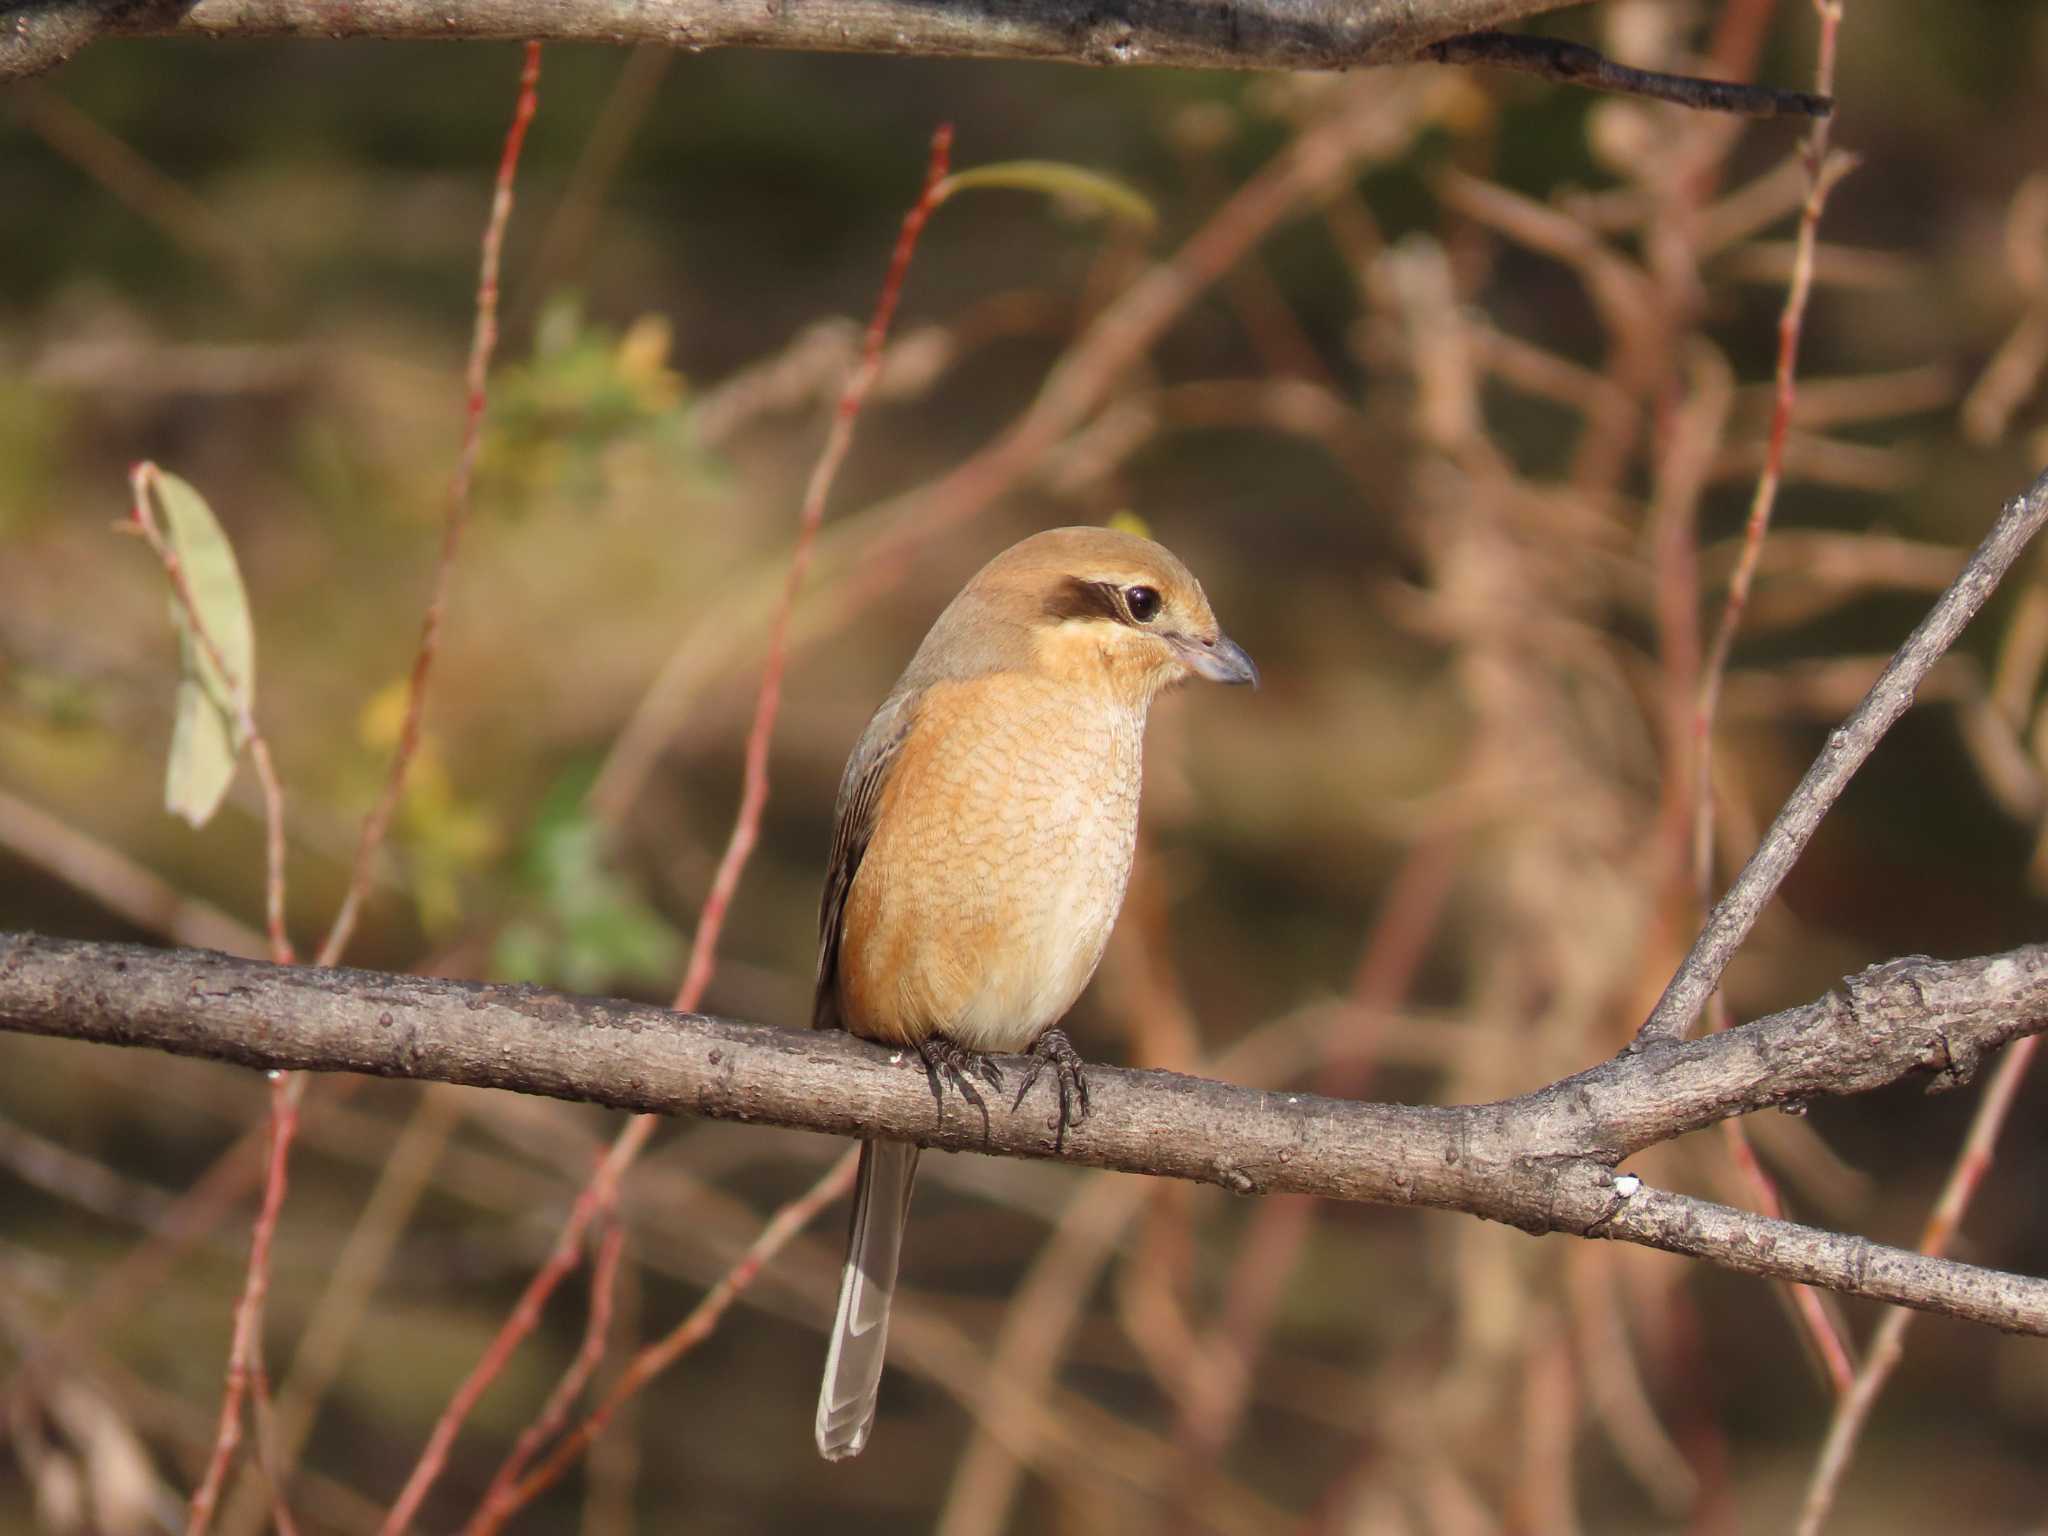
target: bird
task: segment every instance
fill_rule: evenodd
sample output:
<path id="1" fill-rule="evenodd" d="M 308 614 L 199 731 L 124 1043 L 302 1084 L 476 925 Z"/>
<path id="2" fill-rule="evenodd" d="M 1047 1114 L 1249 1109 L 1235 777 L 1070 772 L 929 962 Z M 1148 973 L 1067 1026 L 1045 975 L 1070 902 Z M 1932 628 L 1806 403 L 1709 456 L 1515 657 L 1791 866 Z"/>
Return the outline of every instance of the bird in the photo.
<path id="1" fill-rule="evenodd" d="M 1191 679 L 1256 685 L 1259 673 L 1247 653 L 1221 631 L 1200 583 L 1168 548 L 1128 531 L 1074 526 L 1033 534 L 989 560 L 941 613 L 853 749 L 840 780 L 822 902 L 813 1024 L 919 1054 L 944 1117 L 944 1081 L 987 1114 L 977 1083 L 1003 1085 L 994 1053 L 1032 1057 L 1017 1104 L 1049 1063 L 1059 1080 L 1058 1138 L 1087 1114 L 1085 1063 L 1059 1024 L 1094 974 L 1121 906 L 1135 851 L 1145 718 L 1156 695 Z M 814 1428 L 820 1455 L 835 1462 L 861 1452 L 874 1424 L 905 1218 L 920 1148 L 904 1140 L 866 1139 L 861 1148 L 849 1236 Z"/>

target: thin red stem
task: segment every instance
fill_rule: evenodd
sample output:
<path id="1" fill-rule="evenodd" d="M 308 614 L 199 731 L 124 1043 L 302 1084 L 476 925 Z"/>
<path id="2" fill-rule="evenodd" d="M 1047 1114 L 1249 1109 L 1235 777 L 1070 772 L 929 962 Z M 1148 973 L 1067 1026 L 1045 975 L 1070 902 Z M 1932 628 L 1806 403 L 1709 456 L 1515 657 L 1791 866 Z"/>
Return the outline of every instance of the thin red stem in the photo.
<path id="1" fill-rule="evenodd" d="M 686 1013 L 698 1005 L 713 973 L 724 918 L 755 842 L 768 791 L 767 756 L 779 703 L 790 616 L 800 589 L 828 494 L 851 441 L 852 427 L 878 371 L 881 351 L 918 236 L 935 205 L 935 191 L 949 164 L 951 125 L 942 125 L 934 136 L 930 166 L 921 196 L 906 218 L 868 333 L 862 358 L 842 395 L 827 442 L 807 489 L 789 575 L 775 622 L 747 746 L 741 807 L 694 937 L 690 962 L 673 1006 Z M 407 1527 L 443 1465 L 454 1438 L 478 1399 L 536 1323 L 546 1301 L 577 1261 L 589 1223 L 615 1205 L 618 1183 L 659 1122 L 651 1115 L 629 1121 L 577 1202 L 549 1258 L 435 1426 L 425 1451 L 383 1528 L 382 1536 L 396 1536 Z M 532 1494 L 517 1492 L 493 1510 L 488 1493 L 470 1529 L 491 1530 Z M 518 1486 L 522 1491 L 538 1474 L 532 1474 Z"/>
<path id="2" fill-rule="evenodd" d="M 277 1076 L 272 1093 L 270 1150 L 263 1201 L 254 1227 L 244 1289 L 236 1307 L 233 1336 L 215 1445 L 202 1481 L 189 1505 L 187 1536 L 202 1536 L 211 1524 L 225 1477 L 241 1437 L 242 1403 L 253 1373 L 261 1370 L 261 1328 L 270 1275 L 270 1255 L 287 1186 L 288 1152 L 298 1124 L 298 1108 L 305 1079 L 300 1073 Z"/>
<path id="3" fill-rule="evenodd" d="M 513 206 L 515 175 L 528 127 L 536 111 L 542 45 L 530 41 L 526 46 L 518 98 L 502 151 L 491 210 L 482 242 L 475 320 L 467 369 L 465 425 L 429 599 L 408 685 L 406 709 L 398 741 L 381 794 L 362 823 L 345 897 L 315 961 L 322 966 L 335 965 L 347 947 L 368 889 L 375 860 L 396 810 L 421 737 L 427 690 L 446 612 L 453 566 L 468 518 L 474 469 L 480 452 L 488 373 L 498 336 L 497 314 L 503 241 Z"/>
<path id="4" fill-rule="evenodd" d="M 510 1499 L 512 1491 L 536 1454 L 563 1429 L 579 1396 L 603 1358 L 611 1322 L 618 1270 L 623 1256 L 625 1227 L 614 1221 L 600 1241 L 592 1273 L 590 1306 L 584 1338 L 574 1361 L 553 1390 L 541 1413 L 520 1435 L 512 1451 L 496 1473 L 483 1498 L 471 1529 L 476 1529 Z"/>
<path id="5" fill-rule="evenodd" d="M 277 1444 L 270 1379 L 259 1333 L 251 1375 L 252 1398 L 256 1431 L 258 1463 L 268 1487 L 270 1507 L 275 1536 L 297 1536 L 297 1527 L 289 1507 L 286 1494 L 286 1469 Z"/>
<path id="6" fill-rule="evenodd" d="M 1701 673 L 1693 724 L 1693 867 L 1695 886 L 1702 910 L 1711 904 L 1713 831 L 1712 740 L 1719 699 L 1734 642 L 1745 611 L 1782 479 L 1785 448 L 1796 400 L 1797 363 L 1804 318 L 1811 291 L 1819 220 L 1839 168 L 1829 158 L 1830 117 L 1815 118 L 1806 146 L 1808 188 L 1798 223 L 1793 270 L 1779 321 L 1773 404 L 1765 457 L 1746 520 L 1743 545 Z M 1847 1393 L 1856 1375 L 1846 1344 L 1816 1293 L 1804 1286 L 1788 1287 L 1797 1314 L 1838 1393 Z M 1733 1157 L 1767 1214 L 1779 1215 L 1779 1198 L 1738 1121 L 1724 1121 L 1724 1136 Z M 1816 92 L 1832 95 L 1841 0 L 1814 0 L 1820 23 L 1816 67 Z M 1710 1008 L 1717 1022 L 1725 1022 L 1725 1009 L 1717 1000 Z"/>
<path id="7" fill-rule="evenodd" d="M 480 446 L 486 379 L 497 336 L 496 316 L 503 235 L 512 207 L 513 179 L 528 125 L 536 111 L 540 45 L 528 43 L 514 117 L 501 158 L 491 214 L 483 240 L 476 318 L 467 377 L 466 423 L 433 588 L 411 676 L 405 721 L 382 794 L 363 824 L 347 893 L 315 961 L 323 967 L 337 962 L 352 932 L 377 851 L 381 846 L 418 747 L 427 684 L 445 610 L 450 575 L 467 515 L 470 487 Z M 238 1311 L 219 1436 L 206 1475 L 193 1500 L 188 1536 L 198 1536 L 209 1524 L 240 1433 L 241 1401 L 253 1373 L 262 1391 L 261 1317 L 268 1286 L 268 1259 L 286 1182 L 286 1155 L 296 1124 L 302 1079 L 282 1078 L 273 1100 L 272 1155 L 263 1208 L 252 1243 L 249 1272 Z M 242 704 L 243 724 L 267 805 L 267 908 L 274 959 L 288 964 L 291 957 L 283 932 L 283 828 L 281 792 L 268 748 Z M 152 466 L 140 466 L 136 474 L 137 521 L 166 564 L 208 657 L 225 680 L 230 678 L 217 648 L 200 624 L 176 556 L 164 546 L 147 515 L 144 485 Z M 290 1524 L 280 1493 L 274 1490 L 274 1506 L 281 1524 Z"/>
<path id="8" fill-rule="evenodd" d="M 1847 1344 L 1814 1288 L 1793 1284 L 1784 1288 L 1836 1394 L 1847 1393 L 1857 1373 Z M 1763 1214 L 1776 1219 L 1784 1219 L 1783 1206 L 1775 1183 L 1762 1167 L 1752 1145 L 1736 1120 L 1722 1121 L 1724 1137 L 1734 1161 L 1750 1187 Z"/>
<path id="9" fill-rule="evenodd" d="M 481 443 L 488 374 L 498 335 L 497 314 L 503 241 L 513 207 L 516 172 L 529 126 L 537 110 L 542 45 L 526 44 L 515 109 L 501 153 L 490 213 L 482 239 L 472 341 L 466 372 L 465 424 L 429 599 L 409 681 L 405 717 L 382 792 L 362 824 L 347 892 L 316 961 L 323 966 L 336 963 L 347 946 L 369 884 L 373 865 L 399 801 L 420 740 L 427 689 L 445 615 L 453 566 L 468 517 L 470 490 Z M 437 1421 L 427 1445 L 382 1528 L 388 1534 L 406 1529 L 436 1479 L 459 1427 L 514 1348 L 536 1322 L 547 1296 L 578 1259 L 582 1232 L 599 1207 L 595 1197 L 611 1187 L 602 1170 L 573 1209 L 570 1224 L 489 1349 Z"/>
<path id="10" fill-rule="evenodd" d="M 619 1178 L 644 1145 L 659 1119 L 646 1115 L 634 1117 L 610 1149 L 590 1182 L 581 1192 L 547 1260 L 535 1274 L 490 1345 L 437 1420 L 419 1460 L 380 1530 L 382 1536 L 395 1536 L 407 1529 L 444 1466 L 454 1439 L 479 1400 L 537 1324 L 548 1299 L 579 1261 L 585 1232 L 601 1216 L 608 1216 L 615 1206 Z"/>
<path id="11" fill-rule="evenodd" d="M 854 425 L 879 369 L 882 349 L 917 241 L 936 203 L 936 192 L 948 171 L 953 128 L 943 123 L 934 133 L 923 194 L 905 217 L 866 337 L 862 358 L 841 393 L 827 440 L 808 482 L 782 600 L 771 632 L 764 672 L 746 745 L 741 807 L 703 909 L 685 975 L 673 1005 L 679 1011 L 690 1012 L 700 1004 L 716 963 L 717 944 L 739 880 L 758 837 L 759 822 L 769 794 L 768 755 L 779 707 L 792 610 L 809 565 L 828 495 L 851 444 Z"/>
<path id="12" fill-rule="evenodd" d="M 1828 154 L 1831 118 L 1816 118 L 1807 142 L 1808 191 L 1800 213 L 1792 275 L 1779 321 L 1773 407 L 1763 468 L 1757 482 L 1745 526 L 1744 542 L 1702 672 L 1694 721 L 1694 766 L 1695 794 L 1694 853 L 1695 877 L 1703 905 L 1707 904 L 1712 868 L 1713 801 L 1710 766 L 1712 733 L 1728 662 L 1746 607 L 1782 479 L 1785 446 L 1796 401 L 1796 371 L 1804 317 L 1812 286 L 1818 223 L 1838 170 Z M 1832 95 L 1841 0 L 1815 0 L 1820 19 L 1815 91 Z"/>
<path id="13" fill-rule="evenodd" d="M 1797 1536 L 1819 1536 L 1871 1412 L 1903 1354 L 1905 1336 L 1914 1316 L 1909 1308 L 1892 1308 L 1880 1324 L 1864 1362 L 1848 1392 L 1839 1399 L 1803 1508 Z M 2039 1037 L 2028 1037 L 2009 1047 L 1983 1100 L 1922 1236 L 1921 1252 L 1935 1256 L 1944 1255 L 1993 1162 L 1996 1143 L 2039 1046 Z"/>
<path id="14" fill-rule="evenodd" d="M 262 1330 L 272 1248 L 288 1180 L 288 1152 L 296 1130 L 303 1078 L 278 1075 L 271 1100 L 265 1191 L 252 1238 L 243 1289 L 235 1309 L 232 1338 L 216 1438 L 207 1469 L 189 1504 L 187 1536 L 201 1536 L 210 1524 L 242 1434 L 242 1402 L 253 1381 L 260 1410 L 268 1412 L 268 1387 L 262 1355 Z M 254 719 L 252 690 L 229 668 L 192 592 L 183 562 L 157 525 L 151 507 L 160 472 L 154 463 L 142 462 L 131 469 L 132 521 L 164 568 L 195 643 L 219 677 L 226 696 L 235 702 L 237 732 L 247 745 L 264 801 L 266 856 L 265 894 L 268 949 L 274 963 L 291 964 L 295 957 L 285 926 L 285 832 L 282 788 L 267 741 Z M 268 1467 L 274 1521 L 286 1536 L 292 1536 L 293 1524 L 276 1466 Z"/>
<path id="15" fill-rule="evenodd" d="M 637 1352 L 601 1403 L 498 1508 L 483 1511 L 464 1536 L 494 1536 L 511 1515 L 556 1482 L 599 1435 L 624 1402 L 713 1333 L 730 1306 L 751 1286 L 764 1266 L 821 1211 L 849 1191 L 857 1165 L 857 1148 L 849 1148 L 808 1191 L 778 1210 L 743 1256 L 669 1335 Z"/>
<path id="16" fill-rule="evenodd" d="M 1276 1196 L 1264 1201 L 1239 1249 L 1219 1314 L 1203 1340 L 1209 1377 L 1183 1398 L 1176 1433 L 1177 1449 L 1186 1462 L 1192 1492 L 1238 1429 L 1261 1348 L 1314 1226 L 1319 1203 L 1307 1196 Z M 1335 1098 L 1363 1097 L 1373 1077 L 1381 1018 L 1397 1007 L 1426 956 L 1453 888 L 1463 840 L 1455 831 L 1428 836 L 1412 847 L 1393 881 L 1361 955 L 1350 991 L 1357 1021 L 1348 1039 L 1335 1042 L 1320 1066 L 1315 1091 Z"/>

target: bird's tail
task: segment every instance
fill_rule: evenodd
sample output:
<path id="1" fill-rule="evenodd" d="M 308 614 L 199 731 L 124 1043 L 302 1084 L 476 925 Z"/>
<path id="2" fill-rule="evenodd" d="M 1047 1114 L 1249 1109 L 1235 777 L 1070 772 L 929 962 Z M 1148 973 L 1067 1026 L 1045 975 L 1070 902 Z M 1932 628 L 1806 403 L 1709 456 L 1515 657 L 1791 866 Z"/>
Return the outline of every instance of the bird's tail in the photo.
<path id="1" fill-rule="evenodd" d="M 890 1141 L 863 1142 L 837 1310 L 822 1381 L 815 1428 L 818 1451 L 829 1461 L 858 1455 L 866 1443 L 875 1415 L 884 1361 L 889 1310 L 894 1291 L 903 1230 L 920 1149 L 909 1143 Z"/>

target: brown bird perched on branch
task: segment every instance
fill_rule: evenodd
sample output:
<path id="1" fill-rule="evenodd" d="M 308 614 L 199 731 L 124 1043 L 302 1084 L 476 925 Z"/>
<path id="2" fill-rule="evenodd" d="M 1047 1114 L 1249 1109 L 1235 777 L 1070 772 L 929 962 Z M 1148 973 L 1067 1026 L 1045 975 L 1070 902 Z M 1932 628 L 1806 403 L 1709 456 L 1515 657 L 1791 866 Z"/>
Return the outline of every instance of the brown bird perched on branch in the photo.
<path id="1" fill-rule="evenodd" d="M 1255 665 L 1219 628 L 1199 583 L 1172 553 L 1146 538 L 1099 528 L 1062 528 L 1029 537 L 987 563 L 942 613 L 854 749 L 842 776 L 823 900 L 814 1023 L 920 1053 L 943 1111 L 942 1074 L 972 1106 L 985 1107 L 973 1079 L 999 1089 L 1002 1073 L 986 1053 L 1033 1055 L 1018 1103 L 1048 1063 L 1059 1078 L 1059 1136 L 1087 1112 L 1082 1060 L 1057 1024 L 1093 975 L 1122 902 L 1135 848 L 1145 717 L 1158 692 L 1196 676 L 1223 683 L 1257 683 Z M 848 1246 L 816 1419 L 817 1447 L 830 1460 L 862 1450 L 874 1419 L 903 1226 L 920 1148 L 896 1140 L 863 1143 Z"/>

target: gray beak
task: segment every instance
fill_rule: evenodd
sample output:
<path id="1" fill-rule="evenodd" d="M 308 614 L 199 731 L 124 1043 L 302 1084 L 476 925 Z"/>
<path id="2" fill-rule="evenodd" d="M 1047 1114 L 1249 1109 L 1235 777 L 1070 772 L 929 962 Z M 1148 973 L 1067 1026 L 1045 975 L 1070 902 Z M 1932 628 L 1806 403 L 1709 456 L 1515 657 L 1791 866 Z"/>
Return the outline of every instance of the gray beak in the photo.
<path id="1" fill-rule="evenodd" d="M 1229 685 L 1248 684 L 1256 688 L 1259 681 L 1258 669 L 1249 656 L 1238 644 L 1220 633 L 1212 639 L 1189 636 L 1175 636 L 1172 642 L 1186 665 L 1197 675 L 1211 681 Z"/>

